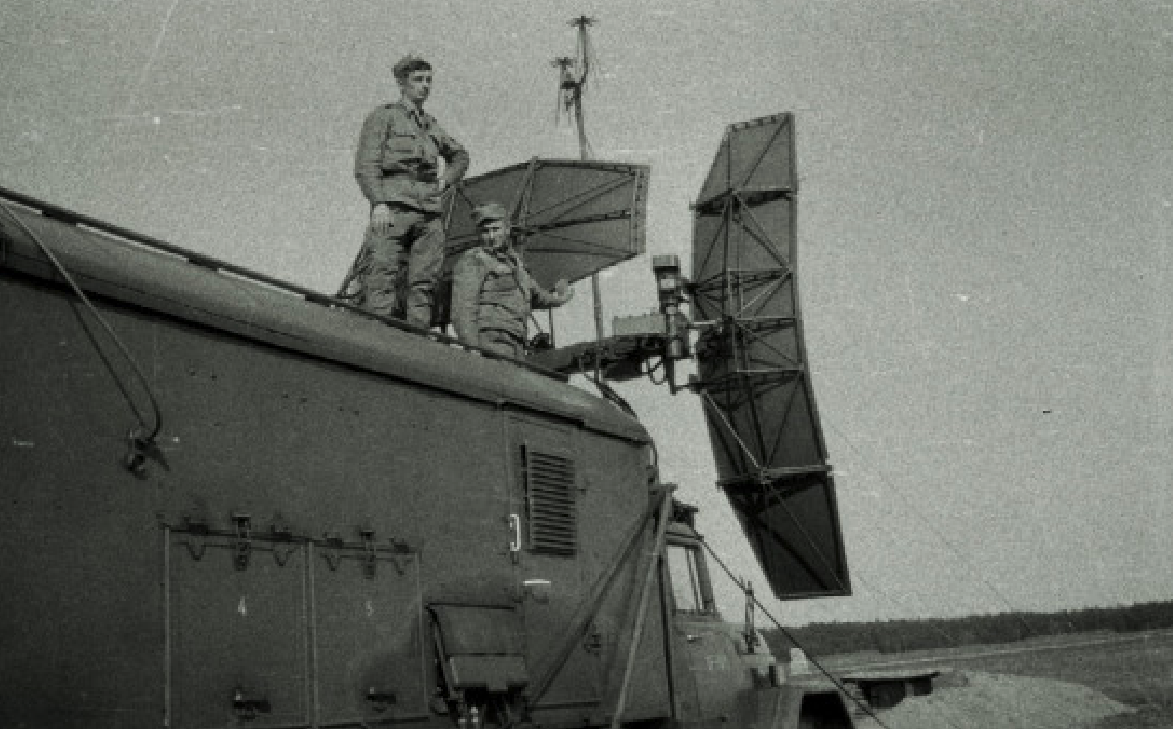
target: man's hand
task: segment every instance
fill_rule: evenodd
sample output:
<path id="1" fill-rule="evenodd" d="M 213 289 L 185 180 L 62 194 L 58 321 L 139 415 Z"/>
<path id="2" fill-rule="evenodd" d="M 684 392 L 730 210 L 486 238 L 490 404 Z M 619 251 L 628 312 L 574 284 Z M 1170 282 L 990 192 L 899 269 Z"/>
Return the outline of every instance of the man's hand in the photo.
<path id="1" fill-rule="evenodd" d="M 573 299 L 574 293 L 574 289 L 569 287 L 569 283 L 567 279 L 564 278 L 557 281 L 554 286 L 554 293 L 563 300 L 563 304 Z"/>
<path id="2" fill-rule="evenodd" d="M 371 218 L 371 227 L 378 235 L 386 235 L 389 230 L 391 219 L 391 212 L 389 206 L 384 203 L 379 203 L 372 209 Z"/>

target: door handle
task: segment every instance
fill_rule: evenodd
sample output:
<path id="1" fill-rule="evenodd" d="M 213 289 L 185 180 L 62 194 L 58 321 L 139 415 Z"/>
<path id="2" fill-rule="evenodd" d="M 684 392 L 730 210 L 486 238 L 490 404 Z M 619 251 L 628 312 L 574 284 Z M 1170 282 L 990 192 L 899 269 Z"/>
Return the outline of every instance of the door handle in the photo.
<path id="1" fill-rule="evenodd" d="M 521 545 L 521 529 L 520 518 L 518 514 L 510 514 L 508 519 L 511 535 L 509 546 L 509 551 L 514 554 L 520 553 Z"/>

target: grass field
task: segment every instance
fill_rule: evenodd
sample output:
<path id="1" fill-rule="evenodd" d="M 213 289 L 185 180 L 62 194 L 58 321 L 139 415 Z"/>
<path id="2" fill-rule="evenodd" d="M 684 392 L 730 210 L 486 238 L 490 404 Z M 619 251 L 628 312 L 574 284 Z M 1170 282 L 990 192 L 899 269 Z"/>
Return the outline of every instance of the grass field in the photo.
<path id="1" fill-rule="evenodd" d="M 856 666 L 944 666 L 996 673 L 1035 676 L 1088 686 L 1137 709 L 1137 713 L 1108 718 L 1097 724 L 1095 729 L 1173 729 L 1173 630 L 1140 634 L 1100 634 L 1076 635 L 1053 641 L 993 646 L 978 646 L 957 650 L 897 655 L 875 655 L 846 662 Z M 836 674 L 842 672 L 841 661 L 831 661 Z"/>

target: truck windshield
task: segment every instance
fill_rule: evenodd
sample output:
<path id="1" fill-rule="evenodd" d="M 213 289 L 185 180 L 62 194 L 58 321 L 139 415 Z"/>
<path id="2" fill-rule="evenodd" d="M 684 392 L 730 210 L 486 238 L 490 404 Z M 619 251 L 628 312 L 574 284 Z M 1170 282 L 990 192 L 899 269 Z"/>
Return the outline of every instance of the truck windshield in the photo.
<path id="1" fill-rule="evenodd" d="M 676 611 L 685 612 L 702 612 L 706 610 L 708 601 L 705 600 L 706 588 L 699 563 L 698 550 L 692 546 L 669 544 L 667 550 L 667 556 Z"/>

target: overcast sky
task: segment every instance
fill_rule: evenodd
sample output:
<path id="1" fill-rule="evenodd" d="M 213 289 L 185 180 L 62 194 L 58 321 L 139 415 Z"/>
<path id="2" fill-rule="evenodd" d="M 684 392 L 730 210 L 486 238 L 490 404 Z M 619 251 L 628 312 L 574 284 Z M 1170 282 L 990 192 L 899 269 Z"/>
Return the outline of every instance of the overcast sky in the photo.
<path id="1" fill-rule="evenodd" d="M 798 128 L 800 281 L 813 380 L 836 478 L 855 596 L 770 606 L 787 623 L 1066 608 L 1173 599 L 1173 344 L 1170 236 L 1173 211 L 1173 5 L 1157 2 L 994 0 L 484 2 L 362 0 L 58 0 L 0 5 L 0 185 L 323 291 L 334 291 L 359 245 L 367 206 L 352 178 L 353 151 L 361 120 L 374 105 L 398 98 L 389 69 L 408 50 L 425 55 L 436 67 L 431 112 L 471 150 L 471 175 L 537 157 L 577 157 L 573 129 L 555 125 L 556 74 L 549 61 L 574 50 L 571 16 L 590 14 L 601 74 L 587 96 L 587 128 L 596 157 L 652 165 L 647 251 L 689 256 L 689 210 L 727 124 L 792 111 Z M 718 491 L 697 399 L 641 386 L 623 388 L 658 441 L 665 475 L 704 508 L 702 525 L 714 548 L 765 591 L 737 527 Z M 647 259 L 639 259 L 603 279 L 606 316 L 644 313 L 655 304 Z M 576 337 L 591 332 L 587 295 L 558 320 Z M 722 602 L 736 619 L 739 604 L 727 591 Z"/>

